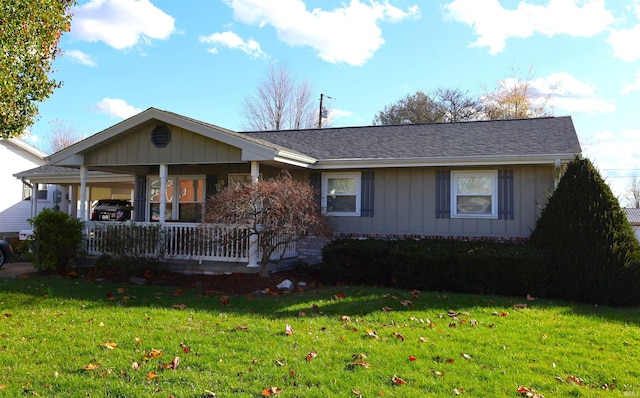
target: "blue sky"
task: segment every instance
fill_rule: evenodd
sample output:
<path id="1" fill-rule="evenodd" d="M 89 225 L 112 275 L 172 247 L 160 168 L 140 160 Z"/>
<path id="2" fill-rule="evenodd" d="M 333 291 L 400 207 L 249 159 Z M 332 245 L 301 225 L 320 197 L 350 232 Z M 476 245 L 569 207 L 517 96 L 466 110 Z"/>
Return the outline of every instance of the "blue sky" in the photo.
<path id="1" fill-rule="evenodd" d="M 479 95 L 515 71 L 524 78 L 533 66 L 532 86 L 544 94 L 553 86 L 552 102 L 556 116 L 572 115 L 585 155 L 593 161 L 624 204 L 623 195 L 630 185 L 630 177 L 640 174 L 640 0 L 342 0 L 80 0 L 69 32 L 62 37 L 61 47 L 66 53 L 55 61 L 53 77 L 65 84 L 40 106 L 40 116 L 27 138 L 36 146 L 44 147 L 55 119 L 71 124 L 86 137 L 152 106 L 235 130 L 243 130 L 242 100 L 253 93 L 271 63 L 284 63 L 297 79 L 308 79 L 318 100 L 321 93 L 332 98 L 324 101 L 330 112 L 332 126 L 370 125 L 377 111 L 418 89 L 428 92 L 439 87 L 455 88 Z"/>

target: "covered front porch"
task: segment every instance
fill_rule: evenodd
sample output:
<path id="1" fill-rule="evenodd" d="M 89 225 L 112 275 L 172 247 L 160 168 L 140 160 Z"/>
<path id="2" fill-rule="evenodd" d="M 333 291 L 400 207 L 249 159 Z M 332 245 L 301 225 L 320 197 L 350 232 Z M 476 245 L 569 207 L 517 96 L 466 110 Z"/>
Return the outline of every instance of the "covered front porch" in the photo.
<path id="1" fill-rule="evenodd" d="M 51 174 L 23 173 L 23 177 L 33 183 L 60 183 L 67 187 L 68 214 L 85 221 L 88 254 L 93 256 L 111 252 L 110 243 L 127 228 L 137 231 L 142 235 L 134 241 L 121 243 L 144 254 L 151 254 L 173 264 L 191 264 L 226 263 L 236 268 L 258 268 L 260 259 L 257 235 L 248 233 L 246 227 L 205 224 L 207 200 L 230 185 L 238 183 L 257 183 L 260 179 L 276 176 L 285 168 L 296 178 L 308 179 L 308 167 L 316 161 L 304 155 L 286 150 L 268 142 L 150 107 L 149 109 L 50 156 L 48 167 L 57 167 L 65 170 L 64 180 Z M 91 221 L 91 205 L 98 199 L 129 199 L 133 208 L 131 220 L 103 222 Z M 271 258 L 295 258 L 297 254 L 296 244 L 289 244 L 282 253 L 275 253 Z M 148 233 L 152 230 L 157 231 L 157 237 L 153 239 Z"/>

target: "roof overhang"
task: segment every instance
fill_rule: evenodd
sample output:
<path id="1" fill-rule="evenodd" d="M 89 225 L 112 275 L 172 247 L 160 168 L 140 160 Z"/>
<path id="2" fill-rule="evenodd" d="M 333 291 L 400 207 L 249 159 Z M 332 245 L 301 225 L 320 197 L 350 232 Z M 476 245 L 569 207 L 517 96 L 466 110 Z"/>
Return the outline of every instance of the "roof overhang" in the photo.
<path id="1" fill-rule="evenodd" d="M 83 154 L 117 138 L 117 136 L 155 121 L 169 124 L 201 135 L 206 137 L 240 149 L 242 153 L 241 157 L 242 161 L 273 161 L 278 157 L 287 162 L 300 162 L 305 163 L 309 158 L 303 155 L 285 152 L 270 143 L 244 137 L 240 134 L 217 126 L 201 122 L 172 113 L 153 108 L 149 108 L 139 114 L 108 128 L 48 157 L 50 165 L 73 167 L 78 167 L 83 165 L 84 158 Z"/>
<path id="2" fill-rule="evenodd" d="M 548 154 L 544 155 L 492 156 L 483 156 L 428 158 L 384 159 L 344 159 L 322 160 L 317 162 L 313 167 L 315 169 L 326 170 L 330 170 L 352 168 L 395 168 L 418 167 L 483 167 L 513 165 L 525 165 L 548 164 L 555 165 L 558 161 L 565 162 L 575 158 L 575 154 Z"/>

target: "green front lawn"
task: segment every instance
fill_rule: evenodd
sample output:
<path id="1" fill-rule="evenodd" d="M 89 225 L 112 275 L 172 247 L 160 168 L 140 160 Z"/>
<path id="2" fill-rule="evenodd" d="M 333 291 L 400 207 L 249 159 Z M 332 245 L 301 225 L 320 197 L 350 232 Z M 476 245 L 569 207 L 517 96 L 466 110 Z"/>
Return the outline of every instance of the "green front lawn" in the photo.
<path id="1" fill-rule="evenodd" d="M 39 277 L 30 279 L 0 279 L 0 396 L 83 397 L 254 397 L 264 396 L 293 397 L 422 397 L 426 396 L 515 397 L 524 395 L 602 397 L 640 396 L 640 313 L 638 308 L 611 308 L 535 299 L 436 293 L 364 287 L 329 287 L 311 291 L 281 295 L 227 297 L 197 289 L 183 290 L 151 286 L 109 285 L 83 281 Z"/>

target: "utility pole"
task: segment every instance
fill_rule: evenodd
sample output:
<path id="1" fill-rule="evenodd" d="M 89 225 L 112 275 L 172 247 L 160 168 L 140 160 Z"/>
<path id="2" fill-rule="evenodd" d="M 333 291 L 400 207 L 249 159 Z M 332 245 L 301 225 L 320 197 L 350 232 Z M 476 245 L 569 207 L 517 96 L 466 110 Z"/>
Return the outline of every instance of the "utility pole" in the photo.
<path id="1" fill-rule="evenodd" d="M 324 94 L 321 93 L 320 98 L 319 112 L 318 121 L 318 128 L 321 129 L 322 127 L 322 119 L 324 115 L 323 98 L 325 97 Z M 332 97 L 326 96 L 326 98 L 332 99 Z"/>

